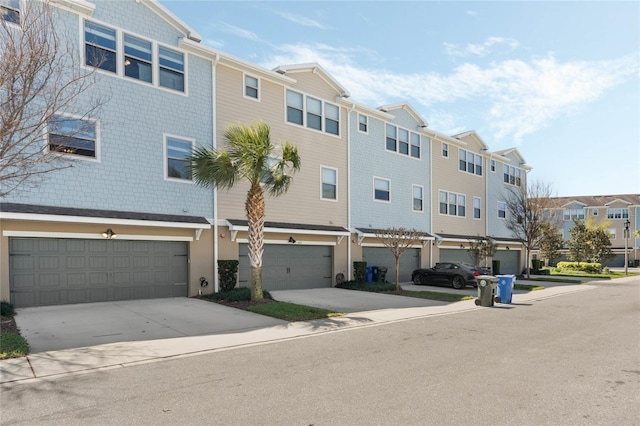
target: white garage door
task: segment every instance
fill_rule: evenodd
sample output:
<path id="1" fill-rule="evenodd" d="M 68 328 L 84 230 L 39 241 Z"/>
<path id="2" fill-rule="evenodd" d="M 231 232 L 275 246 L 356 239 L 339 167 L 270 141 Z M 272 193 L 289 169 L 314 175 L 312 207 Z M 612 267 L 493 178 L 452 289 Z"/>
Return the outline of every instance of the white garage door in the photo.
<path id="1" fill-rule="evenodd" d="M 268 244 L 264 246 L 262 262 L 262 284 L 264 290 L 284 290 L 293 289 L 324 288 L 332 286 L 333 258 L 332 260 L 333 246 L 286 245 Z M 247 244 L 240 244 L 239 251 L 239 286 L 244 287 L 250 287 L 251 273 Z"/>
<path id="2" fill-rule="evenodd" d="M 65 239 L 37 238 L 9 238 L 11 301 L 17 307 L 40 306 L 91 302 L 187 296 L 188 290 L 188 247 L 187 242 Z"/>

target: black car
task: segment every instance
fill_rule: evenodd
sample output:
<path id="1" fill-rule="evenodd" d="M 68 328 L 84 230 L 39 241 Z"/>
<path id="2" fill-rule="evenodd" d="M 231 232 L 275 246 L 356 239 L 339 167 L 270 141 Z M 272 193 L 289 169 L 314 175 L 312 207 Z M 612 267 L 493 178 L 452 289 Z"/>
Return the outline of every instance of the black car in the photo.
<path id="1" fill-rule="evenodd" d="M 437 285 L 442 284 L 446 284 L 450 285 L 455 289 L 461 289 L 468 285 L 477 286 L 476 277 L 481 274 L 479 269 L 471 265 L 459 262 L 443 262 L 436 263 L 435 267 L 426 269 L 418 269 L 413 271 L 412 276 L 413 283 L 417 285 L 433 284 Z"/>

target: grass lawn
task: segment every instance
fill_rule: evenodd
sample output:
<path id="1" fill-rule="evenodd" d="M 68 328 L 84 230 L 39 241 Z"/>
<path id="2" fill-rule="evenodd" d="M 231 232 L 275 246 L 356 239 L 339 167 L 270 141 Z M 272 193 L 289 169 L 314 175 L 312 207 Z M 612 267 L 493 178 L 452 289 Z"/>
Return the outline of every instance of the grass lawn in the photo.
<path id="1" fill-rule="evenodd" d="M 247 310 L 256 313 L 280 319 L 291 322 L 298 321 L 303 321 L 326 318 L 345 315 L 343 313 L 312 307 L 283 302 L 279 302 L 275 301 L 275 302 L 256 305 L 247 307 Z"/>
<path id="2" fill-rule="evenodd" d="M 542 286 L 527 285 L 523 284 L 516 284 L 518 283 L 514 284 L 514 289 L 516 290 L 533 291 L 542 290 L 546 288 Z"/>
<path id="3" fill-rule="evenodd" d="M 459 294 L 438 292 L 430 291 L 403 291 L 402 295 L 406 296 L 426 299 L 449 302 L 454 302 L 475 299 L 475 296 Z"/>
<path id="4" fill-rule="evenodd" d="M 610 279 L 623 278 L 627 276 L 623 272 L 613 271 L 606 273 L 597 274 L 578 272 L 559 272 L 554 269 L 550 270 L 551 277 L 564 277 L 585 278 Z M 636 273 L 629 273 L 629 276 L 636 276 L 640 274 Z M 556 282 L 565 282 L 559 280 Z"/>
<path id="5" fill-rule="evenodd" d="M 27 355 L 29 347 L 25 339 L 19 334 L 14 332 L 2 330 L 0 333 L 0 359 L 4 359 L 22 357 Z"/>

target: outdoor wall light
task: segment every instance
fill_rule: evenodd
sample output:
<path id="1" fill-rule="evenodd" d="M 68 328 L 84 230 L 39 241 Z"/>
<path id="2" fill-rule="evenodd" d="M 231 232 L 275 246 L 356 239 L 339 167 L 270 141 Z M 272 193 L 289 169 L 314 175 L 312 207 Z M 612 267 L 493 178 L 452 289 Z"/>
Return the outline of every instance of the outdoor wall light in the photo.
<path id="1" fill-rule="evenodd" d="M 460 248 L 463 249 L 464 249 L 464 245 L 462 244 L 460 244 Z"/>
<path id="2" fill-rule="evenodd" d="M 510 250 L 510 247 L 508 246 L 506 246 L 506 250 Z"/>
<path id="3" fill-rule="evenodd" d="M 292 237 L 290 236 L 288 240 L 289 243 L 295 244 L 296 242 L 296 240 Z"/>
<path id="4" fill-rule="evenodd" d="M 113 239 L 117 237 L 117 234 L 110 228 L 108 228 L 104 233 L 103 231 L 102 236 L 107 239 Z"/>

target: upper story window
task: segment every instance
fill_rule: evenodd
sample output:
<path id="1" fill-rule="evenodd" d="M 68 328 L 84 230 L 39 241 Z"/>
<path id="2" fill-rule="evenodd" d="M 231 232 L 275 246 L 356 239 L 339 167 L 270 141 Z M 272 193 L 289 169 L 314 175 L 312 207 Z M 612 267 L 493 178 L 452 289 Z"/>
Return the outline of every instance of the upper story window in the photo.
<path id="1" fill-rule="evenodd" d="M 448 144 L 443 142 L 442 145 L 442 156 L 446 158 L 449 156 L 449 146 Z"/>
<path id="2" fill-rule="evenodd" d="M 490 160 L 490 170 L 491 172 L 495 172 L 496 170 L 496 161 L 494 160 Z"/>
<path id="3" fill-rule="evenodd" d="M 412 186 L 413 198 L 413 211 L 416 212 L 422 212 L 424 208 L 423 206 L 424 204 L 424 194 L 423 196 L 424 191 L 423 187 L 418 185 L 414 185 Z"/>
<path id="4" fill-rule="evenodd" d="M 191 171 L 189 167 L 189 158 L 192 154 L 193 146 L 193 140 L 170 136 L 165 135 L 166 171 L 165 178 L 189 181 L 192 179 Z"/>
<path id="5" fill-rule="evenodd" d="M 386 150 L 397 152 L 404 155 L 409 155 L 415 158 L 420 158 L 420 135 L 417 134 L 390 124 L 386 124 Z"/>
<path id="6" fill-rule="evenodd" d="M 481 198 L 477 197 L 474 197 L 473 199 L 474 215 L 474 219 L 480 219 L 481 217 Z"/>
<path id="7" fill-rule="evenodd" d="M 126 76 L 144 81 L 150 83 L 152 82 L 152 43 L 130 35 L 124 34 L 124 66 Z"/>
<path id="8" fill-rule="evenodd" d="M 459 149 L 459 170 L 463 171 L 480 176 L 482 175 L 482 164 L 483 160 L 481 155 L 470 152 L 463 149 Z"/>
<path id="9" fill-rule="evenodd" d="M 598 216 L 599 212 L 599 210 L 598 209 L 594 209 L 592 214 L 594 215 L 592 216 Z"/>
<path id="10" fill-rule="evenodd" d="M 364 133 L 368 133 L 368 117 L 365 115 L 359 114 L 358 117 L 359 122 L 358 123 L 358 129 L 359 131 Z"/>
<path id="11" fill-rule="evenodd" d="M 615 240 L 617 237 L 617 232 L 616 228 L 609 228 L 605 231 L 608 233 L 611 240 Z"/>
<path id="12" fill-rule="evenodd" d="M 20 0 L 0 0 L 0 17 L 6 21 L 12 23 L 20 25 Z"/>
<path id="13" fill-rule="evenodd" d="M 244 79 L 244 96 L 250 98 L 258 100 L 259 98 L 259 80 L 256 78 L 245 74 Z"/>
<path id="14" fill-rule="evenodd" d="M 91 22 L 85 21 L 85 60 L 87 65 L 105 70 L 113 73 L 117 73 L 116 44 L 116 30 Z"/>
<path id="15" fill-rule="evenodd" d="M 585 209 L 564 209 L 563 212 L 563 219 L 566 221 L 577 219 L 584 220 L 586 215 L 586 213 Z"/>
<path id="16" fill-rule="evenodd" d="M 627 208 L 611 208 L 607 210 L 607 218 L 610 219 L 628 219 L 629 217 L 629 209 Z"/>
<path id="17" fill-rule="evenodd" d="M 466 195 L 441 190 L 439 193 L 439 213 L 445 215 L 464 217 L 466 216 Z"/>
<path id="18" fill-rule="evenodd" d="M 84 21 L 85 64 L 114 74 L 177 91 L 185 92 L 185 61 L 184 54 L 176 50 L 166 47 L 157 45 L 153 42 L 94 22 Z M 117 41 L 121 39 L 121 45 Z"/>
<path id="19" fill-rule="evenodd" d="M 521 169 L 518 169 L 512 166 L 505 164 L 504 167 L 504 176 L 503 180 L 505 184 L 506 183 L 516 186 L 521 186 L 521 181 L 522 173 Z"/>
<path id="20" fill-rule="evenodd" d="M 337 170 L 333 168 L 325 167 L 321 167 L 321 178 L 322 182 L 321 193 L 321 198 L 325 200 L 337 200 Z"/>
<path id="21" fill-rule="evenodd" d="M 58 152 L 71 155 L 97 159 L 97 145 L 98 141 L 97 134 L 97 126 L 96 122 L 87 120 L 72 118 L 60 115 L 55 115 L 48 120 L 48 149 L 54 152 Z"/>
<path id="22" fill-rule="evenodd" d="M 386 179 L 380 178 L 374 178 L 374 199 L 380 201 L 390 201 L 390 181 Z"/>
<path id="23" fill-rule="evenodd" d="M 506 203 L 502 202 L 498 202 L 498 218 L 506 219 Z"/>
<path id="24" fill-rule="evenodd" d="M 340 108 L 334 105 L 318 99 L 287 89 L 286 93 L 287 111 L 287 122 L 300 125 L 304 125 L 309 128 L 335 135 L 339 135 Z"/>

